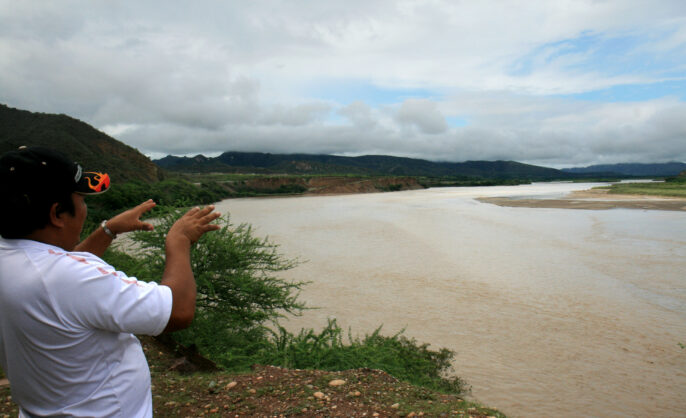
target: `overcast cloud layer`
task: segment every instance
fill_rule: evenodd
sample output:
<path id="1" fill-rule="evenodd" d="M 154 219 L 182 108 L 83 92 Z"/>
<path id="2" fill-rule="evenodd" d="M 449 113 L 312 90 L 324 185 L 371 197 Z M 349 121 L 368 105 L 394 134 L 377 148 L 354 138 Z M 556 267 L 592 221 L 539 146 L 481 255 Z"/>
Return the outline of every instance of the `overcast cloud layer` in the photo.
<path id="1" fill-rule="evenodd" d="M 0 0 L 0 103 L 32 111 L 64 113 L 87 122 L 151 156 L 213 154 L 229 150 L 283 153 L 384 154 L 450 161 L 507 159 L 554 167 L 578 166 L 599 163 L 686 161 L 686 4 L 683 0 L 533 1 L 381 1 L 147 1 L 143 2 L 73 1 L 50 2 Z"/>

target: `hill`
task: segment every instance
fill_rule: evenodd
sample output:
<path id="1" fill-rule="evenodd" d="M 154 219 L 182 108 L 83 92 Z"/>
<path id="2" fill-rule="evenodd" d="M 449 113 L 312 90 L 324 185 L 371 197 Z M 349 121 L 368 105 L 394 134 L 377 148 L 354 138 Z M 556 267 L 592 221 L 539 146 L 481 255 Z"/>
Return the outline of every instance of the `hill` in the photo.
<path id="1" fill-rule="evenodd" d="M 42 146 L 58 149 L 81 164 L 86 170 L 93 169 L 109 173 L 113 181 L 118 182 L 137 179 L 147 182 L 156 182 L 164 177 L 163 171 L 137 150 L 103 133 L 86 123 L 62 114 L 37 113 L 13 108 L 0 104 L 0 154 L 16 149 L 20 146 Z"/>
<path id="2" fill-rule="evenodd" d="M 585 167 L 566 168 L 561 170 L 566 173 L 587 174 L 616 174 L 630 176 L 660 177 L 665 176 L 673 176 L 678 174 L 686 169 L 686 163 L 678 162 L 670 162 L 666 163 L 645 164 L 637 163 L 628 163 L 601 165 L 593 165 Z"/>
<path id="3" fill-rule="evenodd" d="M 209 172 L 295 174 L 342 174 L 396 176 L 463 177 L 496 179 L 514 179 L 547 180 L 576 178 L 577 176 L 554 169 L 536 166 L 510 161 L 435 162 L 419 159 L 378 155 L 351 157 L 311 154 L 285 154 L 227 152 L 213 158 L 200 155 L 193 157 L 183 157 L 167 156 L 154 162 L 164 169 L 185 172 Z"/>

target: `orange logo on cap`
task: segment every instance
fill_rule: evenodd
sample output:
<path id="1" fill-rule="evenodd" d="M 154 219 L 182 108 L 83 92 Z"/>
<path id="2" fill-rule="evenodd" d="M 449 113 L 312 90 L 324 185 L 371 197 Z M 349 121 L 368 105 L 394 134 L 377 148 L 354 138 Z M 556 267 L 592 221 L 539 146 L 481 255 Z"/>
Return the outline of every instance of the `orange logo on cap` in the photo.
<path id="1" fill-rule="evenodd" d="M 109 188 L 110 183 L 110 179 L 108 174 L 104 173 L 94 172 L 87 172 L 94 175 L 93 179 L 97 182 L 94 186 L 91 182 L 91 178 L 89 177 L 85 178 L 87 179 L 89 188 L 90 188 L 96 192 L 100 192 L 103 191 L 103 187 L 105 189 Z"/>

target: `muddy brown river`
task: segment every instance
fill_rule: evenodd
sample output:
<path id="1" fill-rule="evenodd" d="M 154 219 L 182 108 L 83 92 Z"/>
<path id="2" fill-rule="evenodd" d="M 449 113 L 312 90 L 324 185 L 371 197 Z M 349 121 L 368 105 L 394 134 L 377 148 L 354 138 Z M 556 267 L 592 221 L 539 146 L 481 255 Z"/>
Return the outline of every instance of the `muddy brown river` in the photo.
<path id="1" fill-rule="evenodd" d="M 686 342 L 686 212 L 622 209 L 607 211 L 502 207 L 476 201 L 476 197 L 503 196 L 534 198 L 562 196 L 571 191 L 590 188 L 589 184 L 537 184 L 482 188 L 450 188 L 360 195 L 226 200 L 217 205 L 222 212 L 230 212 L 233 223 L 251 222 L 257 234 L 279 244 L 283 255 L 307 261 L 285 274 L 288 278 L 310 281 L 300 298 L 317 309 L 284 323 L 291 331 L 306 327 L 322 328 L 331 317 L 356 334 L 367 334 L 383 324 L 384 333 L 393 334 L 404 328 L 406 335 L 437 348 L 446 347 L 455 351 L 454 371 L 472 386 L 472 397 L 513 417 L 590 416 L 605 417 L 686 416 L 686 350 L 678 345 Z"/>

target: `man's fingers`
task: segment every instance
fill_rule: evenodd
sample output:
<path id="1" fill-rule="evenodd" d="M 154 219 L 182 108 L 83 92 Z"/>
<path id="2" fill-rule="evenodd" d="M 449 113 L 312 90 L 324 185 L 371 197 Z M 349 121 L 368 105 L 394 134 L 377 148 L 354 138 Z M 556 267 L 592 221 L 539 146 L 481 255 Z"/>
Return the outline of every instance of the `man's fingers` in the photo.
<path id="1" fill-rule="evenodd" d="M 217 212 L 211 213 L 215 209 L 214 205 L 208 205 L 208 206 L 201 208 L 196 207 L 191 209 L 187 214 L 187 215 L 199 220 L 200 222 L 204 223 L 208 223 L 213 221 L 221 216 L 221 214 Z"/>
<path id="2" fill-rule="evenodd" d="M 198 217 L 203 217 L 205 216 L 214 210 L 216 208 L 212 205 L 208 205 L 203 208 L 198 210 L 195 214 Z"/>
<path id="3" fill-rule="evenodd" d="M 142 214 L 150 210 L 156 206 L 156 203 L 151 199 L 148 200 L 136 206 L 135 210 L 140 214 Z"/>
<path id="4" fill-rule="evenodd" d="M 191 208 L 183 217 L 176 221 L 167 237 L 170 238 L 172 230 L 183 235 L 193 243 L 197 242 L 201 236 L 210 231 L 220 230 L 222 226 L 210 223 L 222 216 L 221 213 L 213 212 L 215 208 L 214 205 L 209 205 L 202 208 L 198 207 Z"/>
<path id="5" fill-rule="evenodd" d="M 193 216 L 197 214 L 200 210 L 200 208 L 198 207 L 194 207 L 190 209 L 184 216 Z"/>
<path id="6" fill-rule="evenodd" d="M 148 223 L 141 222 L 139 227 L 140 229 L 141 230 L 150 231 L 154 230 L 154 226 L 152 224 Z"/>
<path id="7" fill-rule="evenodd" d="M 221 217 L 221 213 L 215 212 L 214 212 L 206 215 L 199 219 L 204 223 L 207 224 Z"/>

